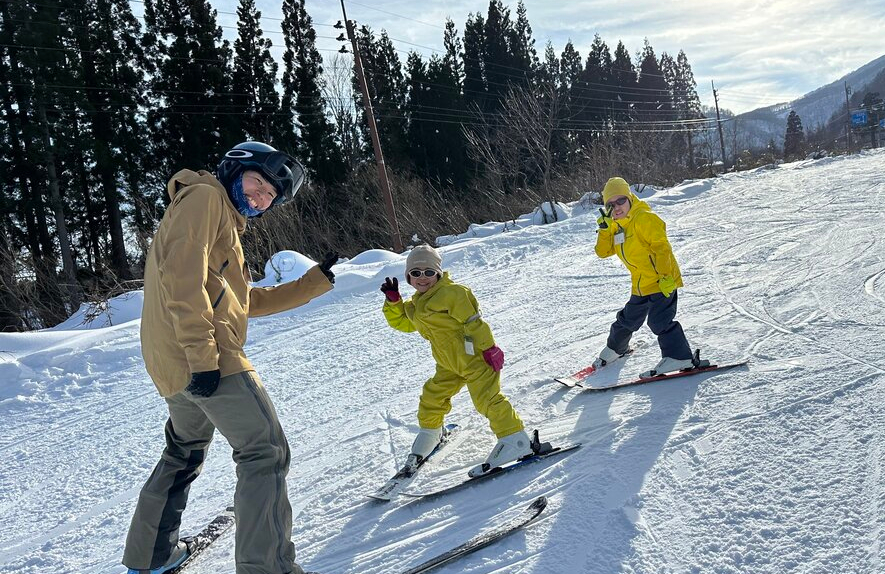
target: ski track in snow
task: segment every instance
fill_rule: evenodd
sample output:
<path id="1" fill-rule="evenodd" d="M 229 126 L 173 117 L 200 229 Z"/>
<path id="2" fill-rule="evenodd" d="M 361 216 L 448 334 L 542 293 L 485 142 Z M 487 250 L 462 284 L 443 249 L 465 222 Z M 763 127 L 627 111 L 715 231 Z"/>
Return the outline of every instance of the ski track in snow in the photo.
<path id="1" fill-rule="evenodd" d="M 365 498 L 402 464 L 417 428 L 416 410 L 422 382 L 434 373 L 429 347 L 418 335 L 395 332 L 383 320 L 378 286 L 386 275 L 403 275 L 402 261 L 366 267 L 364 283 L 328 295 L 298 310 L 250 322 L 248 352 L 274 401 L 293 451 L 288 490 L 294 511 L 294 540 L 303 566 L 327 574 L 396 574 L 464 541 L 518 512 L 540 493 L 550 497 L 550 505 L 538 522 L 501 542 L 438 570 L 441 574 L 780 573 L 882 572 L 885 535 L 885 454 L 881 404 L 885 386 L 885 187 L 881 175 L 885 152 L 870 152 L 857 156 L 801 162 L 694 182 L 659 192 L 648 201 L 665 220 L 684 277 L 679 316 L 691 343 L 717 363 L 750 359 L 749 367 L 597 394 L 565 389 L 551 379 L 586 366 L 605 342 L 609 324 L 628 296 L 629 277 L 617 259 L 599 260 L 593 253 L 595 216 L 580 215 L 564 221 L 455 243 L 443 249 L 445 267 L 474 291 L 505 355 L 504 390 L 530 428 L 540 428 L 545 441 L 585 444 L 569 456 L 547 460 L 444 497 L 378 503 Z M 5 432 L 0 437 L 0 574 L 121 574 L 120 556 L 138 491 L 161 453 L 166 409 L 142 369 L 137 321 L 101 330 L 66 333 L 0 334 L 0 408 Z M 409 490 L 428 491 L 463 478 L 468 468 L 483 458 L 495 440 L 463 391 L 447 420 L 464 426 L 460 445 L 429 466 Z M 229 446 L 217 435 L 201 477 L 193 485 L 181 532 L 194 533 L 232 501 L 236 475 Z M 655 339 L 645 327 L 634 337 L 638 352 L 599 375 L 601 383 L 631 376 L 658 361 Z M 234 574 L 232 530 L 193 565 L 192 574 Z"/>

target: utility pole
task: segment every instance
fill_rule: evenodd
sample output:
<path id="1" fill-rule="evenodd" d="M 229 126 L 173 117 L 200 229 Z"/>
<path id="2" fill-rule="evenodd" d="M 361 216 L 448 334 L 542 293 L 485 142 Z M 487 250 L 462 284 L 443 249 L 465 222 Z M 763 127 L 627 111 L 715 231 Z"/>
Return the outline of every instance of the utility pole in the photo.
<path id="1" fill-rule="evenodd" d="M 391 237 L 394 251 L 401 254 L 404 250 L 399 231 L 393 198 L 388 179 L 379 137 L 359 52 L 357 41 L 352 22 L 347 19 L 344 0 L 340 0 L 348 37 L 351 41 L 357 77 L 362 92 L 365 113 L 367 120 L 377 166 L 379 182 L 385 202 L 388 219 L 391 230 Z"/>
<path id="2" fill-rule="evenodd" d="M 847 151 L 849 155 L 851 152 L 851 118 L 849 98 L 850 93 L 850 89 L 847 85 L 847 81 L 845 81 L 844 85 L 846 100 L 846 123 L 847 145 Z"/>
<path id="3" fill-rule="evenodd" d="M 718 94 L 712 79 L 711 81 L 717 117 L 717 124 L 721 149 L 721 155 L 723 163 L 723 168 L 726 172 L 728 167 L 727 163 L 722 125 L 718 103 Z"/>

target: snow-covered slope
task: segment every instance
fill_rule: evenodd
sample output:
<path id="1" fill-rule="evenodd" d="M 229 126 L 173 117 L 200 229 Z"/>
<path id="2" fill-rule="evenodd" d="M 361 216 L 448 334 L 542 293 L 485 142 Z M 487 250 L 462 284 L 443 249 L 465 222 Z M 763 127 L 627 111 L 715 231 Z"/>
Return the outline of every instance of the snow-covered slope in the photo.
<path id="1" fill-rule="evenodd" d="M 252 321 L 248 349 L 273 398 L 294 451 L 289 493 L 296 513 L 294 539 L 302 563 L 327 574 L 395 574 L 469 538 L 544 493 L 551 505 L 538 524 L 439 571 L 444 573 L 515 574 L 882 572 L 885 537 L 885 437 L 882 402 L 885 395 L 885 188 L 882 177 L 885 152 L 797 163 L 654 191 L 648 200 L 665 221 L 684 276 L 679 316 L 691 341 L 713 360 L 750 359 L 749 369 L 693 377 L 600 394 L 584 394 L 558 386 L 550 377 L 585 366 L 604 342 L 609 322 L 629 295 L 627 273 L 616 260 L 598 260 L 593 252 L 595 217 L 577 212 L 562 222 L 453 241 L 443 248 L 446 268 L 474 290 L 507 358 L 503 386 L 526 422 L 554 442 L 584 442 L 576 453 L 503 476 L 441 499 L 380 505 L 363 497 L 392 473 L 410 447 L 420 386 L 434 369 L 426 341 L 388 328 L 380 312 L 382 278 L 403 272 L 403 257 L 369 255 L 336 267 L 340 288 L 296 311 Z M 119 574 L 123 543 L 137 492 L 162 450 L 165 407 L 142 369 L 137 320 L 107 328 L 0 335 L 0 516 L 0 574 Z M 235 474 L 229 446 L 219 437 L 192 492 L 182 532 L 195 532 L 232 501 Z M 467 426 L 466 439 L 414 486 L 420 491 L 458 478 L 492 446 L 493 438 L 465 393 L 457 397 L 450 419 Z M 233 574 L 233 532 L 226 534 L 193 569 L 193 574 Z M 655 363 L 659 355 L 652 334 L 644 328 L 636 355 L 603 377 L 629 376 Z"/>

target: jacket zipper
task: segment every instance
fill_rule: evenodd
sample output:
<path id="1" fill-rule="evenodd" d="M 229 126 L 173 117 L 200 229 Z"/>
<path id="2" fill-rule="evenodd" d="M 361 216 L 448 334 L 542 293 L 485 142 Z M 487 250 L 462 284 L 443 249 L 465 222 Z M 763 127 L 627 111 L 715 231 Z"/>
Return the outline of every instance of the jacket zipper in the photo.
<path id="1" fill-rule="evenodd" d="M 229 264 L 229 260 L 226 260 L 222 265 L 218 273 L 223 287 L 217 298 L 213 304 L 212 303 L 212 308 L 215 309 L 219 305 L 221 300 L 226 292 L 227 286 L 226 280 L 223 276 L 223 272 Z"/>

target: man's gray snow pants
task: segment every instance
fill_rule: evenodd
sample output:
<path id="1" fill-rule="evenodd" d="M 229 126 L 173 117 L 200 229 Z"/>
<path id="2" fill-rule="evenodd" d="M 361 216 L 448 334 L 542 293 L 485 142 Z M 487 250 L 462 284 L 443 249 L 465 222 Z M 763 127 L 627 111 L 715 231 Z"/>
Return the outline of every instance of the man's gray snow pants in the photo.
<path id="1" fill-rule="evenodd" d="M 216 391 L 208 399 L 183 391 L 167 399 L 169 418 L 165 426 L 166 447 L 158 463 L 141 491 L 126 542 L 123 564 L 134 569 L 153 569 L 163 565 L 178 541 L 181 517 L 186 505 L 190 485 L 201 472 L 206 453 L 216 428 L 231 444 L 238 477 L 234 500 L 236 523 L 236 543 L 235 554 L 237 574 L 303 574 L 303 570 L 295 563 L 295 549 L 291 540 L 292 512 L 287 493 L 286 477 L 290 462 L 290 449 L 273 405 L 256 373 L 247 371 L 222 378 Z M 219 511 L 229 504 L 218 500 Z"/>

